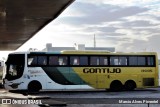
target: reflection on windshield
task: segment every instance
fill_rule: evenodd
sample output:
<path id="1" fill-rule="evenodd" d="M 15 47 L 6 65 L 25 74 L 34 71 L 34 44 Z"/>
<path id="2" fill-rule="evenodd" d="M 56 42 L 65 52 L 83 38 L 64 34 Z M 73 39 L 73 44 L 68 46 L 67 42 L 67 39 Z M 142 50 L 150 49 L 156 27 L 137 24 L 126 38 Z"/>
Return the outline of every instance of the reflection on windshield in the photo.
<path id="1" fill-rule="evenodd" d="M 13 76 L 17 76 L 18 75 L 18 71 L 20 71 L 16 68 L 20 68 L 16 65 L 10 65 L 9 74 Z"/>
<path id="2" fill-rule="evenodd" d="M 32 63 L 34 58 L 28 58 L 28 65 L 32 65 L 30 64 Z"/>

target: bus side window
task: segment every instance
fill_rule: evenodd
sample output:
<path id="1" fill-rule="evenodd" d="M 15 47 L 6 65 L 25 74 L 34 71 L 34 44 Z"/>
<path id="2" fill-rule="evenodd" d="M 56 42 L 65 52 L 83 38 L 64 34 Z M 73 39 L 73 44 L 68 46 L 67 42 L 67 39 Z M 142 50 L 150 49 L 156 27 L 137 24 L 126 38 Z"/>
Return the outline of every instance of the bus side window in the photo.
<path id="1" fill-rule="evenodd" d="M 91 56 L 90 59 L 90 65 L 99 65 L 99 61 L 100 63 L 99 58 L 100 57 L 95 56 Z"/>
<path id="2" fill-rule="evenodd" d="M 110 57 L 110 65 L 119 65 L 119 62 L 118 57 L 113 56 L 115 57 Z"/>
<path id="3" fill-rule="evenodd" d="M 71 56 L 70 59 L 70 65 L 79 65 L 79 57 L 75 56 Z"/>
<path id="4" fill-rule="evenodd" d="M 130 56 L 129 59 L 129 65 L 138 65 L 138 58 L 134 56 Z"/>
<path id="5" fill-rule="evenodd" d="M 59 61 L 59 65 L 67 65 L 68 59 L 66 56 L 60 56 L 59 59 L 58 63 Z"/>
<path id="6" fill-rule="evenodd" d="M 100 57 L 100 65 L 108 65 L 108 58 L 106 57 Z"/>
<path id="7" fill-rule="evenodd" d="M 152 66 L 154 65 L 154 57 L 147 57 L 147 65 Z"/>
<path id="8" fill-rule="evenodd" d="M 119 65 L 127 65 L 127 58 L 125 57 L 119 57 Z"/>
<path id="9" fill-rule="evenodd" d="M 38 65 L 47 65 L 47 56 L 38 56 Z"/>
<path id="10" fill-rule="evenodd" d="M 37 65 L 37 56 L 29 56 L 28 59 L 28 65 Z"/>
<path id="11" fill-rule="evenodd" d="M 145 57 L 138 57 L 138 65 L 146 65 L 146 62 Z"/>
<path id="12" fill-rule="evenodd" d="M 129 59 L 129 65 L 140 66 L 145 66 L 146 64 L 146 58 L 143 56 L 132 56 L 134 57 L 130 56 Z"/>
<path id="13" fill-rule="evenodd" d="M 88 65 L 88 57 L 86 56 L 71 56 L 70 59 L 70 65 Z"/>
<path id="14" fill-rule="evenodd" d="M 88 57 L 86 56 L 81 56 L 80 59 L 80 65 L 88 65 Z"/>
<path id="15" fill-rule="evenodd" d="M 59 65 L 58 58 L 58 56 L 50 56 L 49 59 L 49 65 Z"/>

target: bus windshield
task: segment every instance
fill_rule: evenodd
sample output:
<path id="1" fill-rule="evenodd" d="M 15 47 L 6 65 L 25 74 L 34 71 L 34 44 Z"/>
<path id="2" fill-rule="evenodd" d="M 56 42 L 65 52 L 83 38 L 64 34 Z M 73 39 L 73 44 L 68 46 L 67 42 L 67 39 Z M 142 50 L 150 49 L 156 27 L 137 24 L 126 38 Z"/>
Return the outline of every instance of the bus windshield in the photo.
<path id="1" fill-rule="evenodd" d="M 24 69 L 24 64 L 25 60 L 24 62 L 25 59 L 24 54 L 11 54 L 8 56 L 8 60 L 6 62 L 6 74 L 5 79 L 10 80 L 12 80 L 20 78 L 22 76 Z"/>

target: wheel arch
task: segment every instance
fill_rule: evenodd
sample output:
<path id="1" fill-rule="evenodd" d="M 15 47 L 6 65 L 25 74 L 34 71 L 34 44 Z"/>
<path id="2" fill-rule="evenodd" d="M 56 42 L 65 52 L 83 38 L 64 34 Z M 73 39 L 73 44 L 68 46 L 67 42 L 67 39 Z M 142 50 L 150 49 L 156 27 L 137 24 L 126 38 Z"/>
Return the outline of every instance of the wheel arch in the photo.
<path id="1" fill-rule="evenodd" d="M 129 82 L 134 84 L 135 88 L 137 88 L 137 85 L 135 81 L 131 79 L 130 79 L 126 81 L 125 82 L 124 86 L 126 83 L 130 83 Z"/>
<path id="2" fill-rule="evenodd" d="M 110 86 L 110 90 L 117 91 L 121 91 L 123 87 L 123 85 L 121 81 L 119 80 L 113 80 L 112 82 L 111 80 Z"/>
<path id="3" fill-rule="evenodd" d="M 124 89 L 128 91 L 131 91 L 135 89 L 136 87 L 137 89 L 137 85 L 135 81 L 133 80 L 127 80 L 124 85 Z"/>
<path id="4" fill-rule="evenodd" d="M 39 81 L 37 80 L 33 80 L 29 82 L 27 88 L 29 90 L 31 89 L 29 88 L 34 89 L 35 89 L 39 91 L 40 90 L 43 88 L 42 85 L 43 84 Z"/>

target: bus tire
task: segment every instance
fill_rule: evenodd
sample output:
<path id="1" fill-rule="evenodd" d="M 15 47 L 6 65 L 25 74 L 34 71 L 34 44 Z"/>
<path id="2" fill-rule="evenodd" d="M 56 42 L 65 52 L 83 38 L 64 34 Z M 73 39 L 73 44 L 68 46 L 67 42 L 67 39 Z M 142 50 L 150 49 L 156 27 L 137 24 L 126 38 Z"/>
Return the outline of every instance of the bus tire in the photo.
<path id="1" fill-rule="evenodd" d="M 125 90 L 130 91 L 134 90 L 136 88 L 136 84 L 133 80 L 129 80 L 127 81 L 126 81 L 124 86 Z"/>
<path id="2" fill-rule="evenodd" d="M 122 91 L 123 87 L 122 83 L 118 80 L 116 80 L 112 81 L 112 83 L 110 85 L 110 90 L 115 92 L 120 91 Z"/>
<path id="3" fill-rule="evenodd" d="M 31 81 L 28 85 L 28 92 L 39 92 L 42 88 L 42 86 L 40 82 L 35 80 L 33 81 Z"/>

